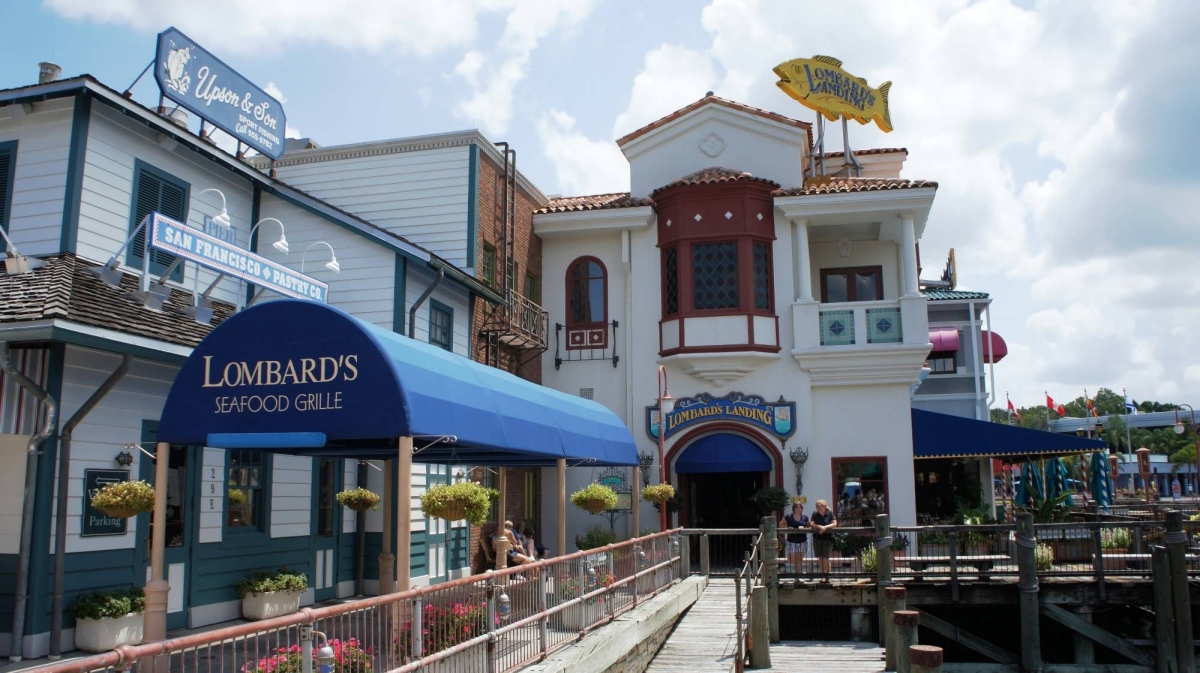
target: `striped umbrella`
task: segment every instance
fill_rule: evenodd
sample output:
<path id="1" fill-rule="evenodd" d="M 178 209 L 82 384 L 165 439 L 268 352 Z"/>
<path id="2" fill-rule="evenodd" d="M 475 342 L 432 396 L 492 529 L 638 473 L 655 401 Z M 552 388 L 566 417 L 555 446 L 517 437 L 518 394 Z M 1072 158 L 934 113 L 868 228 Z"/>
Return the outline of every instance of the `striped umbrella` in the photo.
<path id="1" fill-rule="evenodd" d="M 1108 460 L 1104 452 L 1093 452 L 1091 460 L 1089 484 L 1092 494 L 1098 507 L 1107 507 L 1113 505 L 1114 490 Z"/>
<path id="2" fill-rule="evenodd" d="M 1022 506 L 1032 506 L 1035 500 L 1041 500 L 1045 494 L 1041 472 L 1031 460 L 1027 459 L 1021 471 L 1021 475 L 1016 502 Z"/>
<path id="3" fill-rule="evenodd" d="M 1047 498 L 1052 500 L 1058 497 L 1064 493 L 1069 494 L 1065 503 L 1068 507 L 1073 505 L 1073 496 L 1071 495 L 1071 490 L 1068 485 L 1068 469 L 1061 458 L 1056 457 L 1049 460 L 1046 465 L 1047 493 Z"/>

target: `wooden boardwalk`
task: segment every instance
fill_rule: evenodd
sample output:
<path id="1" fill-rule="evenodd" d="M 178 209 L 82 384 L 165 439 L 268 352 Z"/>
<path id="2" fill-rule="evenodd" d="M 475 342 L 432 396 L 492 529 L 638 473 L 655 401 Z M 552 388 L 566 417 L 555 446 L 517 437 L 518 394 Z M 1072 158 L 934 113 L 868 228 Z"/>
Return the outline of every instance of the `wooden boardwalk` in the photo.
<path id="1" fill-rule="evenodd" d="M 735 613 L 735 591 L 733 580 L 724 578 L 710 578 L 706 590 L 678 624 L 647 669 L 647 673 L 727 673 L 733 670 L 736 656 Z M 792 673 L 813 670 L 823 673 L 877 673 L 884 670 L 884 651 L 874 643 L 786 641 L 771 646 L 772 668 L 755 670 Z"/>

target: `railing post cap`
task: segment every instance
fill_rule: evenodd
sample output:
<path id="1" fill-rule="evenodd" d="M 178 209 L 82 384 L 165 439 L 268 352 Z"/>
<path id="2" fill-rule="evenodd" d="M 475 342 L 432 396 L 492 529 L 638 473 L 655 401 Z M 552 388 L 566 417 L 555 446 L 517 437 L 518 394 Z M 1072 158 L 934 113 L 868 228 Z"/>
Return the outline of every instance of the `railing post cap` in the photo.
<path id="1" fill-rule="evenodd" d="M 906 589 L 902 587 L 889 586 L 884 588 L 884 595 L 886 599 L 893 600 L 900 600 L 906 598 Z"/>
<path id="2" fill-rule="evenodd" d="M 919 612 L 911 610 L 901 610 L 893 612 L 893 620 L 894 624 L 902 626 L 919 626 Z"/>
<path id="3" fill-rule="evenodd" d="M 931 667 L 940 667 L 943 663 L 943 651 L 940 647 L 925 645 L 912 645 L 909 649 L 909 658 L 912 665 Z"/>

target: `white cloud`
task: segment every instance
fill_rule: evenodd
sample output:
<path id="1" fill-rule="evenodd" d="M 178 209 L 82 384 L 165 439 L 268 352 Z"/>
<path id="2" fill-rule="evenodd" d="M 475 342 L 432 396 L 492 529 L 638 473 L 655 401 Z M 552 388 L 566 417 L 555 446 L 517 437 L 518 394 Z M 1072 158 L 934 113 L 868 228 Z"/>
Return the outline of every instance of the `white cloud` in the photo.
<path id="1" fill-rule="evenodd" d="M 666 44 L 646 54 L 643 69 L 634 79 L 629 105 L 625 111 L 617 117 L 613 128 L 614 138 L 622 136 L 661 117 L 700 99 L 716 85 L 717 79 L 712 59 L 706 52 L 672 44 Z"/>
<path id="2" fill-rule="evenodd" d="M 269 95 L 276 99 L 281 104 L 286 103 L 287 99 L 277 85 L 273 81 L 267 83 L 264 88 L 264 91 Z"/>
<path id="3" fill-rule="evenodd" d="M 619 192 L 629 190 L 629 165 L 613 142 L 590 140 L 576 128 L 576 120 L 566 113 L 553 109 L 542 116 L 538 124 L 538 135 L 542 143 L 544 153 L 554 164 L 559 185 L 571 195 Z"/>

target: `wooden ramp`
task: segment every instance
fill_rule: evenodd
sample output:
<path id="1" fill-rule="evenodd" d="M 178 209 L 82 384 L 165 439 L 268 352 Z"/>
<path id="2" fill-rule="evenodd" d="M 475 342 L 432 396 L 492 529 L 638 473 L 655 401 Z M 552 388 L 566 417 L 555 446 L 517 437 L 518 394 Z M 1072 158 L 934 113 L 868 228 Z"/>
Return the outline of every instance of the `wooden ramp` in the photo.
<path id="1" fill-rule="evenodd" d="M 706 590 L 680 621 L 647 669 L 647 673 L 727 673 L 734 670 L 736 652 L 734 583 L 732 579 L 710 578 Z M 873 643 L 786 641 L 771 646 L 772 669 L 746 669 L 779 672 L 818 671 L 822 673 L 877 673 L 884 670 L 884 650 Z"/>

